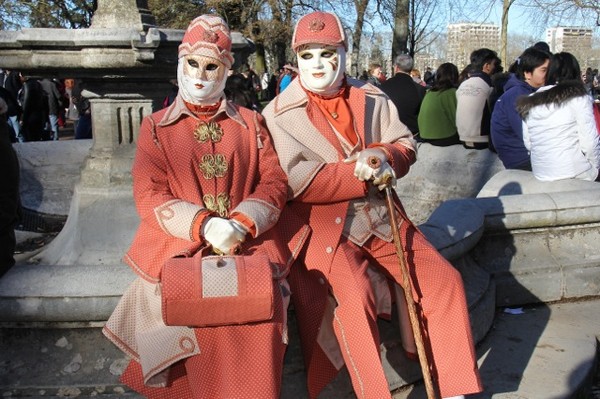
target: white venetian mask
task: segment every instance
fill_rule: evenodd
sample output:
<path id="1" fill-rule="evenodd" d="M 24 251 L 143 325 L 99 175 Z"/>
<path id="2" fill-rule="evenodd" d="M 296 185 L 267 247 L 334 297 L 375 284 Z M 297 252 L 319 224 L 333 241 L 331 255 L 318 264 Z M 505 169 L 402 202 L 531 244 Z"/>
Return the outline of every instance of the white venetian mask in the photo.
<path id="1" fill-rule="evenodd" d="M 345 59 L 346 53 L 343 46 L 336 47 L 317 44 L 309 44 L 301 47 L 297 53 L 299 73 L 302 84 L 307 89 L 317 94 L 323 95 L 332 94 L 338 91 L 343 81 L 345 68 Z"/>
<path id="2" fill-rule="evenodd" d="M 178 64 L 178 84 L 181 95 L 186 102 L 196 105 L 211 105 L 216 103 L 223 93 L 226 81 L 226 73 L 228 69 L 222 62 L 213 58 L 205 56 L 190 54 L 180 58 Z"/>

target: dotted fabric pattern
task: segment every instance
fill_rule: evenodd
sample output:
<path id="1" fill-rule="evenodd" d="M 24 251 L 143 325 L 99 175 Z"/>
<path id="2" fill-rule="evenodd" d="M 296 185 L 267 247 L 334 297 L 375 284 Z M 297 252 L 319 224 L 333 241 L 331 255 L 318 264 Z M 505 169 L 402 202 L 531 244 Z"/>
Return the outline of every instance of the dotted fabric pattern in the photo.
<path id="1" fill-rule="evenodd" d="M 222 257 L 222 259 L 211 257 L 211 261 L 203 258 L 202 277 L 202 297 L 211 297 L 234 296 L 238 295 L 238 271 L 236 267 L 235 258 L 231 257 Z"/>
<path id="2" fill-rule="evenodd" d="M 367 220 L 346 220 L 350 200 L 368 195 L 367 207 L 377 203 L 370 201 L 377 193 L 355 193 L 360 183 L 347 174 L 339 160 L 344 157 L 328 140 L 328 131 L 316 123 L 319 119 L 308 111 L 306 95 L 296 79 L 263 111 L 283 168 L 288 174 L 289 183 L 296 196 L 288 207 L 310 223 L 312 233 L 302 259 L 292 267 L 289 279 L 307 368 L 308 388 L 311 397 L 316 397 L 338 372 L 317 342 L 328 293 L 332 294 L 339 305 L 331 322 L 358 397 L 381 398 L 389 397 L 379 358 L 379 338 L 375 321 L 377 317 L 377 297 L 370 283 L 366 265 L 376 268 L 392 282 L 402 282 L 394 244 L 385 241 Z M 442 396 L 451 396 L 481 391 L 464 291 L 460 274 L 430 245 L 422 234 L 403 216 L 399 227 L 409 267 L 416 285 L 413 294 L 421 306 L 423 319 L 430 335 L 425 337 L 435 361 L 434 375 L 439 383 Z M 415 159 L 415 145 L 406 126 L 400 122 L 396 108 L 380 90 L 348 79 L 350 87 L 348 100 L 357 130 L 365 147 L 382 145 L 389 155 L 397 177 L 404 176 Z M 358 238 L 366 232 L 375 235 L 360 247 L 344 238 L 343 226 L 350 224 L 348 236 Z M 327 163 L 317 171 L 309 167 L 319 161 Z M 388 211 L 384 206 L 374 210 L 382 215 Z"/>
<path id="3" fill-rule="evenodd" d="M 188 240 L 165 232 L 155 212 L 171 201 L 180 201 L 206 207 L 202 199 L 210 195 L 213 199 L 225 195 L 230 199 L 226 211 L 232 212 L 243 203 L 248 205 L 243 208 L 245 214 L 255 225 L 258 232 L 262 233 L 272 227 L 287 199 L 287 179 L 283 171 L 277 167 L 278 161 L 262 118 L 254 112 L 223 102 L 222 107 L 216 117 L 218 124 L 224 133 L 219 142 L 197 142 L 193 133 L 199 122 L 196 118 L 187 114 L 179 96 L 172 106 L 143 119 L 138 139 L 138 145 L 132 170 L 134 199 L 141 221 L 125 261 L 147 280 L 158 279 L 162 266 L 169 257 L 193 255 L 203 243 L 191 241 L 190 232 L 194 219 L 190 217 L 189 209 L 180 205 L 169 207 L 175 213 L 169 220 L 169 226 L 177 226 L 176 231 L 187 232 Z M 209 154 L 222 154 L 229 164 L 225 176 L 206 179 L 199 166 L 203 156 Z M 177 122 L 162 126 L 160 122 L 167 112 L 175 113 L 172 117 L 178 116 Z M 248 239 L 245 244 L 249 246 L 253 243 Z"/>
<path id="4" fill-rule="evenodd" d="M 198 254 L 191 258 L 172 258 L 163 267 L 161 288 L 162 292 L 163 318 L 167 325 L 204 327 L 255 322 L 266 320 L 272 317 L 274 309 L 274 290 L 273 269 L 268 257 L 262 254 L 255 254 L 251 256 L 210 256 L 202 257 Z"/>
<path id="5" fill-rule="evenodd" d="M 231 212 L 242 203 L 252 202 L 244 208 L 248 217 L 264 235 L 246 240 L 243 251 L 274 254 L 271 258 L 281 261 L 288 259 L 285 243 L 278 237 L 267 233 L 287 200 L 286 176 L 278 165 L 277 157 L 261 116 L 223 101 L 216 119 L 224 134 L 219 142 L 198 142 L 192 134 L 200 121 L 188 112 L 178 96 L 173 106 L 143 119 L 133 168 L 134 198 L 141 222 L 125 260 L 141 278 L 132 284 L 117 306 L 103 331 L 115 344 L 135 359 L 123 375 L 123 382 L 149 398 L 278 398 L 281 370 L 287 339 L 285 321 L 288 299 L 284 308 L 279 290 L 275 296 L 275 315 L 270 321 L 239 326 L 193 329 L 186 327 L 167 327 L 162 322 L 161 297 L 157 287 L 165 260 L 178 256 L 192 256 L 203 243 L 178 237 L 191 229 L 193 223 L 188 206 L 169 206 L 168 223 L 175 228 L 170 232 L 164 229 L 154 212 L 165 204 L 186 203 L 201 206 L 205 197 L 226 194 L 229 201 L 227 210 Z M 199 166 L 204 154 L 223 154 L 228 162 L 227 175 L 205 179 Z M 144 377 L 154 384 L 167 384 L 166 388 L 144 386 Z M 169 112 L 173 113 L 171 122 L 165 122 Z"/>
<path id="6" fill-rule="evenodd" d="M 144 375 L 150 386 L 164 383 L 164 370 L 177 361 L 200 352 L 193 330 L 186 327 L 166 327 L 162 318 L 160 289 L 158 285 L 150 283 L 138 277 L 127 289 L 103 329 L 104 334 L 123 351 L 141 363 Z"/>
<path id="7" fill-rule="evenodd" d="M 180 361 L 171 367 L 166 388 L 149 387 L 144 385 L 141 367 L 138 362 L 132 360 L 121 378 L 122 382 L 141 394 L 152 399 L 185 399 L 189 398 L 200 399 L 278 399 L 280 395 L 280 387 L 286 346 L 282 340 L 285 324 L 284 305 L 280 295 L 276 295 L 276 310 L 274 319 L 268 322 L 234 326 L 194 329 L 202 353 Z"/>
<path id="8" fill-rule="evenodd" d="M 344 30 L 338 17 L 331 13 L 317 11 L 306 15 L 299 20 L 294 30 L 292 41 L 292 46 L 294 51 L 298 51 L 298 47 L 304 44 L 313 43 L 325 44 L 334 46 L 343 45 L 346 47 L 346 40 Z"/>
<path id="9" fill-rule="evenodd" d="M 302 265 L 295 264 L 289 278 L 303 344 L 310 341 L 314 344 L 303 347 L 305 358 L 310 360 L 308 366 L 308 381 L 311 397 L 316 397 L 337 373 L 321 349 L 315 343 L 324 307 L 317 305 L 323 301 L 317 293 L 327 294 L 327 287 L 338 302 L 333 326 L 352 380 L 355 392 L 359 398 L 389 398 L 388 386 L 384 376 L 379 357 L 379 340 L 375 321 L 377 316 L 376 295 L 372 290 L 367 271 L 370 264 L 396 283 L 401 280 L 396 252 L 393 244 L 375 238 L 361 248 L 344 240 L 340 244 L 329 274 L 325 276 L 313 270 L 308 272 Z M 402 235 L 414 289 L 413 295 L 418 301 L 429 336 L 423 332 L 429 358 L 433 357 L 435 365 L 431 373 L 439 385 L 443 397 L 482 391 L 472 339 L 464 289 L 460 275 L 425 239 L 410 223 L 403 223 Z"/>

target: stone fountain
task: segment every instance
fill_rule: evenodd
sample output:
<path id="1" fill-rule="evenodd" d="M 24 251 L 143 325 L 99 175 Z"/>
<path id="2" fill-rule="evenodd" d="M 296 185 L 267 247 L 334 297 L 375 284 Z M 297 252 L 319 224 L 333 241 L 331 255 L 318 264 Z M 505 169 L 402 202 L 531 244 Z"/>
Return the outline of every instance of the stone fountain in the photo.
<path id="1" fill-rule="evenodd" d="M 109 316 L 134 275 L 121 261 L 139 221 L 133 202 L 130 171 L 141 119 L 158 107 L 176 73 L 177 48 L 184 31 L 157 28 L 145 1 L 100 0 L 90 29 L 26 29 L 12 32 L 0 31 L 0 68 L 21 70 L 30 75 L 82 79 L 92 105 L 93 141 L 74 189 L 66 224 L 60 234 L 42 251 L 27 262 L 16 265 L 0 281 L 0 322 L 5 327 L 100 327 Z M 514 173 L 502 174 L 480 190 L 486 181 L 502 168 L 492 154 L 460 147 L 440 149 L 423 144 L 419 150 L 420 160 L 400 182 L 398 192 L 411 216 L 428 238 L 460 271 L 465 281 L 475 340 L 479 343 L 490 329 L 496 306 L 511 306 L 600 295 L 600 261 L 596 251 L 600 228 L 600 208 L 596 183 L 537 184 L 531 176 Z M 419 378 L 419 369 L 402 369 L 405 359 L 398 356 L 397 339 L 386 332 L 381 336 L 389 345 L 381 348 L 391 389 L 395 389 Z M 109 352 L 121 356 L 95 329 L 85 329 L 77 336 L 89 342 L 81 344 L 99 356 Z M 39 376 L 30 369 L 22 375 L 33 375 L 38 384 L 48 374 L 48 386 L 73 383 L 63 371 L 47 373 L 57 361 L 39 361 Z M 240 33 L 232 33 L 236 62 L 244 60 L 253 47 Z M 118 360 L 113 359 L 110 374 L 105 368 L 91 374 L 95 385 L 107 382 L 119 389 L 112 367 Z M 285 374 L 283 397 L 299 397 L 290 379 L 303 377 Z M 341 392 L 349 385 L 342 380 L 331 389 Z M 92 359 L 88 368 L 95 370 L 100 359 Z M 292 358 L 298 352 L 293 345 L 289 345 Z M 90 397 L 99 393 L 93 388 Z"/>
<path id="2" fill-rule="evenodd" d="M 133 274 L 120 262 L 139 222 L 133 202 L 130 173 L 138 131 L 142 118 L 157 109 L 170 87 L 169 80 L 176 77 L 177 49 L 183 37 L 184 30 L 156 28 L 154 18 L 147 8 L 147 1 L 100 0 L 89 29 L 28 29 L 0 32 L 0 67 L 22 71 L 28 75 L 61 78 L 75 77 L 81 79 L 85 90 L 83 94 L 90 99 L 92 112 L 93 144 L 82 169 L 80 180 L 75 187 L 66 224 L 58 236 L 40 253 L 31 259 L 26 267 L 14 267 L 10 274 L 13 290 L 17 281 L 23 281 L 32 291 L 13 293 L 23 299 L 12 306 L 0 306 L 0 320 L 13 320 L 17 314 L 21 320 L 84 322 L 107 319 Z M 231 32 L 236 63 L 244 60 L 254 48 L 239 32 Z"/>

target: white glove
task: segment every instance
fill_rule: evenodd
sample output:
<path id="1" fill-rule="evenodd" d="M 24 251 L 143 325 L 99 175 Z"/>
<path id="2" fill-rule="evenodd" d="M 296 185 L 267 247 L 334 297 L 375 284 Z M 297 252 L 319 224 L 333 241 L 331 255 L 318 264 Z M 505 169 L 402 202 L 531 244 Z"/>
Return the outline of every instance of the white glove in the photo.
<path id="1" fill-rule="evenodd" d="M 224 254 L 230 254 L 232 249 L 244 242 L 247 232 L 239 223 L 235 221 L 217 217 L 210 217 L 204 224 L 201 232 L 204 239 L 210 243 L 214 249 Z"/>
<path id="2" fill-rule="evenodd" d="M 380 149 L 374 148 L 368 148 L 345 159 L 344 162 L 348 164 L 354 162 L 356 162 L 354 173 L 358 180 L 363 181 L 367 181 L 372 180 L 374 184 L 378 186 L 379 190 L 384 190 L 386 179 L 392 178 L 391 184 L 395 186 L 396 180 L 395 172 L 389 164 L 385 152 Z"/>
<path id="3" fill-rule="evenodd" d="M 380 191 L 384 190 L 387 185 L 394 187 L 396 184 L 396 177 L 395 172 L 389 163 L 386 162 L 378 169 L 374 171 L 373 178 L 373 184 L 377 186 Z"/>

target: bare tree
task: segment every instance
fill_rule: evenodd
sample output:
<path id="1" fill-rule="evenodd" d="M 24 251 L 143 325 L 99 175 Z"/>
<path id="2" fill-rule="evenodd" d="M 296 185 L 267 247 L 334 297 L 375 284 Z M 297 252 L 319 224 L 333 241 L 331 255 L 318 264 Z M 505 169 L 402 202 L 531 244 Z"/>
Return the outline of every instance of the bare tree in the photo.
<path id="1" fill-rule="evenodd" d="M 369 0 L 354 0 L 354 4 L 356 15 L 356 19 L 352 33 L 352 43 L 351 64 L 351 68 L 350 72 L 352 76 L 358 76 L 359 72 L 358 64 L 361 40 L 362 39 L 365 16 L 369 2 Z"/>
<path id="2" fill-rule="evenodd" d="M 29 10 L 27 6 L 18 1 L 14 1 L 0 0 L 0 28 L 3 30 L 16 30 L 29 25 L 28 20 Z"/>
<path id="3" fill-rule="evenodd" d="M 587 24 L 600 26 L 600 2 L 597 0 L 533 0 L 529 7 L 541 12 L 548 16 L 547 20 L 553 20 L 558 23 L 565 20 L 579 20 Z"/>
<path id="4" fill-rule="evenodd" d="M 208 11 L 205 1 L 201 0 L 171 0 L 167 1 L 161 0 L 148 0 L 148 7 L 154 16 L 155 17 L 157 26 L 165 28 L 182 29 L 186 29 L 192 19 Z"/>
<path id="5" fill-rule="evenodd" d="M 410 0 L 396 0 L 394 14 L 392 49 L 392 61 L 399 54 L 408 52 L 409 27 L 410 5 Z"/>
<path id="6" fill-rule="evenodd" d="M 445 18 L 440 18 L 444 13 L 443 7 L 439 0 L 377 0 L 377 10 L 382 20 L 390 25 L 393 33 L 392 48 L 392 60 L 399 54 L 407 53 L 414 57 L 415 54 L 422 51 L 430 45 L 438 38 L 441 33 L 441 21 Z"/>
<path id="7" fill-rule="evenodd" d="M 508 23 L 509 19 L 508 18 L 509 10 L 515 1 L 516 0 L 503 0 L 503 5 L 501 21 L 501 29 L 500 52 L 500 57 L 502 61 L 503 65 L 507 65 L 508 61 L 507 52 Z"/>
<path id="8" fill-rule="evenodd" d="M 410 0 L 408 50 L 409 54 L 414 57 L 415 54 L 421 52 L 435 41 L 441 33 L 440 18 L 443 14 L 442 7 L 439 6 L 439 1 L 435 0 Z M 434 17 L 438 17 L 435 21 Z"/>
<path id="9" fill-rule="evenodd" d="M 89 27 L 93 13 L 97 7 L 97 0 L 56 0 L 34 1 L 12 0 L 0 0 L 0 29 L 19 29 L 24 27 L 47 28 L 84 28 Z"/>

